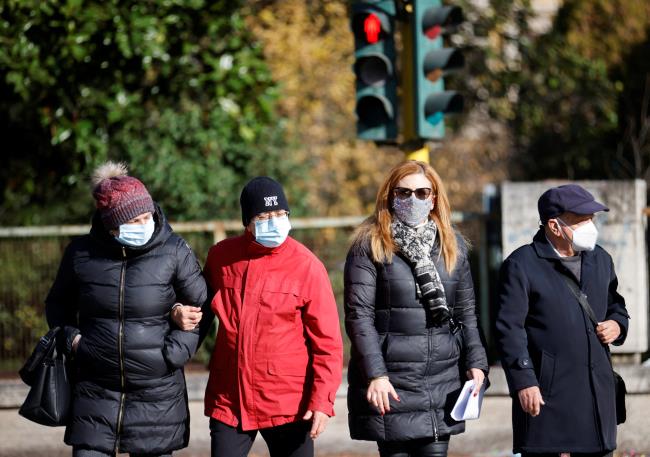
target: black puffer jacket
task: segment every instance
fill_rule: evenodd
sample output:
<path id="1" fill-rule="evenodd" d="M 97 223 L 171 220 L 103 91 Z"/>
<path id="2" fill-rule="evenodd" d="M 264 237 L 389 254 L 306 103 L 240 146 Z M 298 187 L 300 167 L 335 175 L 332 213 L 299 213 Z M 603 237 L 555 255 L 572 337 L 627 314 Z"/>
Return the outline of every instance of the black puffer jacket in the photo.
<path id="1" fill-rule="evenodd" d="M 346 329 L 352 343 L 352 351 L 348 374 L 348 401 L 350 434 L 353 439 L 384 441 L 402 441 L 421 438 L 432 438 L 464 432 L 464 422 L 455 422 L 450 415 L 468 368 L 479 368 L 487 373 L 488 368 L 486 354 L 478 332 L 472 279 L 464 242 L 458 238 L 460 252 L 456 268 L 448 275 L 437 243 L 431 254 L 444 287 L 448 304 L 457 320 L 462 323 L 462 330 L 454 335 L 447 324 L 437 328 L 429 322 L 424 308 L 416 296 L 416 285 L 410 264 L 398 252 L 390 264 L 373 262 L 367 246 L 353 246 L 348 255 L 345 268 L 345 313 Z M 387 374 L 401 401 L 390 400 L 391 410 L 383 416 L 365 400 L 369 379 Z"/>
<path id="2" fill-rule="evenodd" d="M 65 443 L 111 453 L 115 451 L 134 453 L 159 454 L 186 447 L 189 439 L 189 418 L 183 366 L 196 351 L 199 332 L 184 332 L 172 326 L 169 314 L 176 300 L 199 307 L 206 301 L 206 287 L 199 264 L 186 242 L 172 231 L 158 207 L 155 216 L 156 228 L 151 240 L 142 247 L 125 247 L 115 240 L 103 227 L 99 217 L 95 216 L 90 234 L 73 240 L 67 248 L 54 284 L 46 300 L 48 325 L 65 327 L 68 351 L 76 333 L 82 335 L 74 357 L 77 380 L 74 387 L 72 414 L 65 436 Z"/>

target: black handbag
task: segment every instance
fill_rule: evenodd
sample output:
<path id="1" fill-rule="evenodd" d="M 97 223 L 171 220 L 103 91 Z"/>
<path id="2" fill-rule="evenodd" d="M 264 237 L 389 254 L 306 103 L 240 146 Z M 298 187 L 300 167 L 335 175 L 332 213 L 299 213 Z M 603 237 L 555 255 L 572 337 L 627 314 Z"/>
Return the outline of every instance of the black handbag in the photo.
<path id="1" fill-rule="evenodd" d="M 623 424 L 626 420 L 626 411 L 625 396 L 627 392 L 625 383 L 622 377 L 612 368 L 615 390 L 616 418 L 617 424 Z M 594 326 L 594 331 L 597 326 L 598 322 L 592 309 L 587 300 L 587 297 L 569 277 L 562 275 L 570 289 L 576 298 Z M 607 352 L 611 365 L 611 356 L 608 347 Z"/>
<path id="2" fill-rule="evenodd" d="M 627 392 L 625 383 L 622 377 L 617 372 L 613 370 L 614 379 L 616 395 L 615 397 L 616 401 L 616 414 L 617 424 L 623 424 L 626 420 L 626 413 L 625 396 Z"/>
<path id="3" fill-rule="evenodd" d="M 31 421 L 48 426 L 57 426 L 66 425 L 69 414 L 71 401 L 71 384 L 67 372 L 65 356 L 58 351 L 56 341 L 59 328 L 54 328 L 41 338 L 33 352 L 19 373 L 24 382 L 31 387 L 27 396 L 18 413 Z"/>

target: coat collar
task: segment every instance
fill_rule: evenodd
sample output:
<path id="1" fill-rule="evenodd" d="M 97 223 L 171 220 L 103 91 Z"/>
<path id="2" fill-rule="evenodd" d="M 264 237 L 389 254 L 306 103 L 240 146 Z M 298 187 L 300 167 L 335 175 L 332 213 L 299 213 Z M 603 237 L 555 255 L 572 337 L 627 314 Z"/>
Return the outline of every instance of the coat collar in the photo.
<path id="1" fill-rule="evenodd" d="M 552 261 L 555 261 L 556 267 L 560 266 L 560 258 L 556 253 L 554 248 L 548 240 L 542 227 L 534 237 L 532 245 L 535 251 L 539 257 Z M 600 248 L 597 246 L 594 251 L 582 251 L 581 270 L 581 283 L 584 283 L 585 278 L 590 278 L 592 274 L 592 269 L 595 264 L 596 254 L 596 250 Z"/>
<path id="2" fill-rule="evenodd" d="M 557 256 L 554 246 L 550 243 L 545 234 L 543 228 L 540 228 L 536 234 L 533 239 L 533 247 L 539 257 L 551 260 L 559 260 L 558 254 Z"/>
<path id="3" fill-rule="evenodd" d="M 286 240 L 279 246 L 275 247 L 266 247 L 262 245 L 256 241 L 254 236 L 249 230 L 245 229 L 243 236 L 244 241 L 246 246 L 246 250 L 247 254 L 251 257 L 260 257 L 268 255 L 274 255 L 283 252 L 287 247 L 290 243 L 291 237 L 288 236 Z"/>

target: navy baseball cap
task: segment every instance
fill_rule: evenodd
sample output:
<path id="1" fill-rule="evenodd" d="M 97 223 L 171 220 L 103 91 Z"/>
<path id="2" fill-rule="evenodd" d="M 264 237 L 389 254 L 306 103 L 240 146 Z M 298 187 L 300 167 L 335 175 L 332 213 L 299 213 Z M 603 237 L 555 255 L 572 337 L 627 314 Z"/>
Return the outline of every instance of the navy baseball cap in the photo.
<path id="1" fill-rule="evenodd" d="M 595 200 L 594 196 L 582 187 L 575 184 L 568 184 L 550 188 L 542 194 L 538 201 L 538 210 L 541 222 L 545 224 L 549 219 L 554 218 L 566 212 L 569 212 L 581 215 L 593 214 L 600 211 L 609 211 L 609 208 Z"/>

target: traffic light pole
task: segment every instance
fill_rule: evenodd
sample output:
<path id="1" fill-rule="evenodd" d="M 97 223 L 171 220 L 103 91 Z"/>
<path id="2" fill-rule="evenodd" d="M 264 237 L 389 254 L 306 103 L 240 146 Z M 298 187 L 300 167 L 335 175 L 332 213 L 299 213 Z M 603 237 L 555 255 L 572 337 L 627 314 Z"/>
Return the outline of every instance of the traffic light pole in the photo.
<path id="1" fill-rule="evenodd" d="M 415 150 L 409 151 L 405 151 L 405 160 L 414 160 L 429 163 L 429 159 L 430 155 L 428 146 L 424 145 L 422 148 Z"/>
<path id="2" fill-rule="evenodd" d="M 401 68 L 400 77 L 401 99 L 401 127 L 402 141 L 399 147 L 404 153 L 406 160 L 415 160 L 429 163 L 429 149 L 424 141 L 416 138 L 415 113 L 414 72 L 413 25 L 411 20 L 407 20 L 399 23 L 402 48 L 400 55 L 400 64 Z M 406 14 L 412 14 L 412 4 L 407 4 L 405 11 Z"/>

